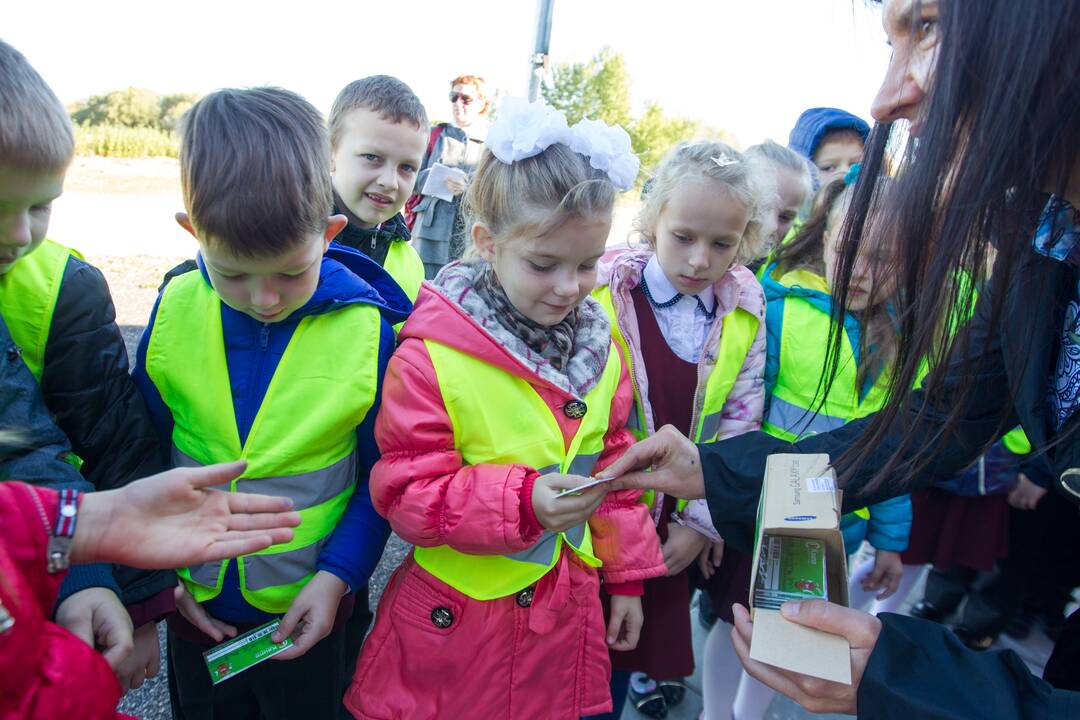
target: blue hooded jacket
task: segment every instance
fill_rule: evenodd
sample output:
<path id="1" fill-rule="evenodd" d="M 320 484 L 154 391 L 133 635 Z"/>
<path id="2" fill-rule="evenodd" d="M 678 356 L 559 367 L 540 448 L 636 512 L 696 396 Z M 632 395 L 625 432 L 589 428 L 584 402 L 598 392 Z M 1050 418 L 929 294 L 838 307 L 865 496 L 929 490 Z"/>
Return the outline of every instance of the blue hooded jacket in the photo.
<path id="1" fill-rule="evenodd" d="M 274 372 L 301 318 L 330 312 L 352 304 L 369 304 L 379 309 L 382 315 L 380 336 L 369 340 L 378 343 L 378 384 L 374 403 L 356 432 L 362 476 L 342 518 L 319 555 L 316 569 L 329 571 L 343 580 L 353 592 L 363 587 L 377 564 L 389 533 L 388 523 L 373 510 L 366 476 L 380 455 L 374 439 L 374 424 L 380 403 L 382 378 L 396 342 L 392 326 L 404 320 L 412 310 L 411 302 L 389 274 L 361 252 L 333 243 L 322 260 L 319 281 L 312 299 L 283 321 L 264 324 L 222 303 L 221 308 L 223 336 L 235 417 L 242 444 L 246 439 Z M 171 448 L 173 417 L 145 370 L 146 351 L 160 300 L 160 294 L 138 347 L 133 378 L 145 398 L 163 449 Z M 275 617 L 249 605 L 241 593 L 236 562 L 229 564 L 220 594 L 203 605 L 212 616 L 230 623 L 257 624 Z M 209 280 L 201 255 L 196 261 L 208 285 Z"/>
<path id="2" fill-rule="evenodd" d="M 847 553 L 855 553 L 865 538 L 875 549 L 899 552 L 907 549 L 912 520 L 912 507 L 909 495 L 902 495 L 867 507 L 871 516 L 868 522 L 854 513 L 845 514 L 841 519 L 841 529 Z M 832 312 L 832 298 L 828 293 L 812 288 L 785 285 L 773 276 L 777 263 L 772 263 L 763 274 L 761 280 L 766 298 L 766 351 L 765 386 L 767 407 L 779 372 L 781 343 L 785 305 L 789 300 L 807 302 L 828 315 Z M 857 317 L 851 312 L 845 314 L 844 323 L 857 364 L 861 332 L 861 326 Z M 860 395 L 864 395 L 874 383 L 868 382 Z M 829 338 L 822 338 L 822 343 L 828 343 Z"/>
<path id="3" fill-rule="evenodd" d="M 789 135 L 789 148 L 811 160 L 825 134 L 834 130 L 854 130 L 865 140 L 871 128 L 864 120 L 846 111 L 836 108 L 820 107 L 806 110 L 799 117 Z"/>

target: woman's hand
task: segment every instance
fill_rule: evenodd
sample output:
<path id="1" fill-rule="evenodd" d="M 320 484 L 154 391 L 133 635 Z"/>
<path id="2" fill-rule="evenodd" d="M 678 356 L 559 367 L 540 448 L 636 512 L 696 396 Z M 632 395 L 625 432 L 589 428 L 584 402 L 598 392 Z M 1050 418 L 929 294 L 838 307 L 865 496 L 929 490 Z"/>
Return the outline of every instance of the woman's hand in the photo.
<path id="1" fill-rule="evenodd" d="M 683 499 L 705 498 L 705 485 L 698 447 L 671 425 L 666 425 L 653 435 L 632 446 L 620 458 L 598 474 L 597 478 L 614 479 L 607 489 L 613 490 L 624 489 L 651 489 Z M 646 472 L 651 466 L 652 472 Z"/>
<path id="2" fill-rule="evenodd" d="M 875 549 L 875 560 L 873 570 L 862 579 L 861 586 L 864 592 L 883 591 L 877 595 L 877 600 L 883 600 L 893 595 L 897 591 L 903 571 L 903 566 L 900 553 L 886 550 Z"/>
<path id="3" fill-rule="evenodd" d="M 607 644 L 614 651 L 630 651 L 637 647 L 643 622 L 643 614 L 641 598 L 636 596 L 612 595 L 610 605 L 610 617 L 607 632 Z"/>
<path id="4" fill-rule="evenodd" d="M 699 555 L 698 560 L 698 567 L 704 579 L 709 580 L 716 572 L 722 562 L 724 550 L 724 541 L 720 540 L 721 541 L 709 542 Z"/>
<path id="5" fill-rule="evenodd" d="M 872 615 L 820 600 L 787 602 L 781 608 L 781 613 L 787 619 L 795 623 L 845 637 L 850 645 L 852 685 L 846 685 L 785 670 L 750 659 L 749 652 L 753 626 L 747 609 L 737 604 L 733 606 L 734 623 L 732 638 L 735 649 L 748 674 L 775 690 L 789 697 L 811 712 L 856 714 L 859 685 L 877 641 L 881 627 L 880 621 Z"/>
<path id="6" fill-rule="evenodd" d="M 83 494 L 71 555 L 72 562 L 108 561 L 141 568 L 157 569 L 181 567 L 249 554 L 292 539 L 292 528 L 300 524 L 299 513 L 288 511 L 292 504 L 288 498 L 244 493 L 221 492 L 212 488 L 229 482 L 244 471 L 243 461 L 195 468 L 178 468 L 134 482 L 118 490 Z"/>
<path id="7" fill-rule="evenodd" d="M 701 553 L 703 549 L 709 542 L 708 538 L 697 531 L 674 522 L 670 522 L 668 526 L 668 539 L 662 546 L 664 562 L 668 570 L 667 575 L 672 576 L 679 574 L 689 566 Z"/>
<path id="8" fill-rule="evenodd" d="M 156 676 L 160 668 L 160 645 L 158 637 L 156 624 L 151 621 L 134 630 L 134 649 L 114 670 L 123 690 L 137 689 L 143 685 L 146 679 Z"/>
<path id="9" fill-rule="evenodd" d="M 594 486 L 576 494 L 556 497 L 561 491 L 579 486 L 587 482 L 590 478 L 574 475 L 564 475 L 556 473 L 549 473 L 538 477 L 534 482 L 531 499 L 533 511 L 541 525 L 546 529 L 555 532 L 560 532 L 585 524 L 605 498 L 608 487 L 603 485 Z"/>

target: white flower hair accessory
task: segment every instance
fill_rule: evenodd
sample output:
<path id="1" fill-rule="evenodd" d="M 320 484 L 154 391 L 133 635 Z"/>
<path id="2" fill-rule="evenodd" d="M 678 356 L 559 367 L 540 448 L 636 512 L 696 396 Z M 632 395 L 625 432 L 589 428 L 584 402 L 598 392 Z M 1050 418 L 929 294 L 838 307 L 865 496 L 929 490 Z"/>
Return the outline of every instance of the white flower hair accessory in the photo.
<path id="1" fill-rule="evenodd" d="M 718 167 L 723 168 L 739 163 L 739 159 L 726 153 L 721 154 L 710 158 Z"/>
<path id="2" fill-rule="evenodd" d="M 490 128 L 485 143 L 498 160 L 507 164 L 537 155 L 556 143 L 564 144 L 588 158 L 592 167 L 606 173 L 613 184 L 621 190 L 627 190 L 632 187 L 641 162 L 632 151 L 629 135 L 620 127 L 607 125 L 599 121 L 583 120 L 569 128 L 564 114 L 541 101 L 530 102 L 517 98 L 505 98 L 500 105 L 495 121 Z"/>

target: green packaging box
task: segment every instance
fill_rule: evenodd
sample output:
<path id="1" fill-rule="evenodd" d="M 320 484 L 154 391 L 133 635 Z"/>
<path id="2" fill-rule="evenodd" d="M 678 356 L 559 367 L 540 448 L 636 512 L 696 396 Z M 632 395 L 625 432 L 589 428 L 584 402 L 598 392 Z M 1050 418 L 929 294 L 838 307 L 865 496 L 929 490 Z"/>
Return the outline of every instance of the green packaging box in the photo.
<path id="1" fill-rule="evenodd" d="M 272 634 L 281 623 L 276 619 L 214 647 L 203 653 L 208 670 L 215 685 L 220 683 L 268 659 L 292 646 L 292 638 L 286 638 L 282 643 L 274 643 L 271 639 Z"/>
<path id="2" fill-rule="evenodd" d="M 759 564 L 755 582 L 754 597 L 754 607 L 778 610 L 784 601 L 807 599 L 828 599 L 828 595 L 825 545 L 821 540 L 800 537 L 765 535 L 762 541 L 758 560 Z"/>

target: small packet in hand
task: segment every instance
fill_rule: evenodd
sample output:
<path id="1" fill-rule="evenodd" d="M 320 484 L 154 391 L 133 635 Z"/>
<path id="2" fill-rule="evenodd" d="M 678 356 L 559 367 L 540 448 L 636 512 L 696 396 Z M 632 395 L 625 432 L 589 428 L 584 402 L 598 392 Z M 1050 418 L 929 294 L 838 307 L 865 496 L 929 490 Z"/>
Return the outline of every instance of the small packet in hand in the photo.
<path id="1" fill-rule="evenodd" d="M 280 625 L 280 620 L 276 619 L 216 646 L 203 653 L 207 667 L 214 685 L 218 684 L 280 653 L 293 645 L 292 639 L 287 637 L 280 643 L 274 643 L 270 638 Z"/>
<path id="2" fill-rule="evenodd" d="M 591 476 L 588 481 L 573 488 L 564 489 L 556 495 L 556 499 L 570 495 L 577 495 L 587 489 L 603 483 L 610 482 L 610 478 L 599 479 Z"/>

